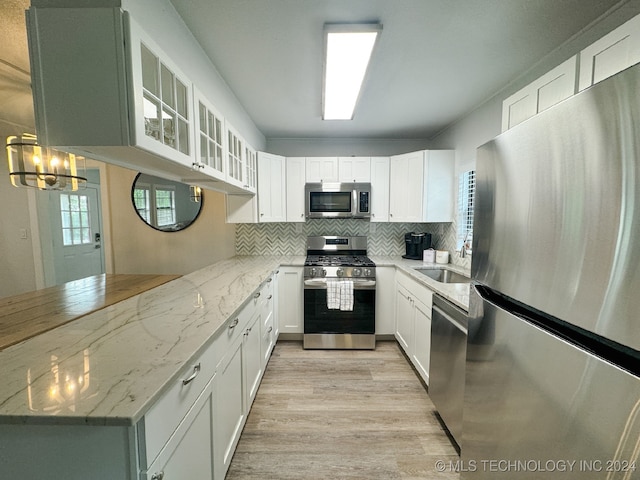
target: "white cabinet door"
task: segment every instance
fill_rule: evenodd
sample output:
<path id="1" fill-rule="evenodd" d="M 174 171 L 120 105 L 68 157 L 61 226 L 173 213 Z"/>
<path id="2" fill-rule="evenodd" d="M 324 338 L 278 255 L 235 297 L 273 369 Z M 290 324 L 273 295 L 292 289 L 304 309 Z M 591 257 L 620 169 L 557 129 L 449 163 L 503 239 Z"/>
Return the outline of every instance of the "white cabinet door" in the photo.
<path id="1" fill-rule="evenodd" d="M 262 152 L 258 152 L 258 195 L 259 217 L 259 222 L 286 222 L 286 189 L 285 184 L 286 178 L 285 157 Z"/>
<path id="2" fill-rule="evenodd" d="M 580 63 L 579 86 L 580 91 L 633 65 L 640 62 L 640 15 L 638 15 L 595 42 L 580 53 Z"/>
<path id="3" fill-rule="evenodd" d="M 516 125 L 565 99 L 570 97 L 576 93 L 576 65 L 577 57 L 573 56 L 569 59 L 503 101 L 502 120 L 502 128 L 503 132 Z"/>
<path id="4" fill-rule="evenodd" d="M 224 141 L 225 139 L 225 130 L 224 119 L 217 109 L 210 103 L 198 89 L 194 87 L 194 96 L 197 114 L 195 121 L 196 140 L 195 147 L 197 153 L 194 168 L 199 168 L 212 177 L 222 180 L 226 179 L 226 168 L 227 163 L 224 155 L 225 149 Z"/>
<path id="5" fill-rule="evenodd" d="M 394 156 L 390 158 L 390 181 L 389 220 L 392 222 L 403 222 L 410 223 L 423 221 L 423 213 L 424 197 L 423 193 L 424 175 L 424 152 L 420 151 L 401 155 Z"/>
<path id="6" fill-rule="evenodd" d="M 245 173 L 246 183 L 245 187 L 247 191 L 254 193 L 258 192 L 257 191 L 258 180 L 257 171 L 257 153 L 245 140 L 244 144 L 245 150 Z"/>
<path id="7" fill-rule="evenodd" d="M 413 346 L 412 361 L 416 369 L 425 382 L 429 384 L 429 367 L 431 339 L 431 304 L 426 304 L 419 300 L 415 299 L 413 304 L 414 324 L 414 342 Z"/>
<path id="8" fill-rule="evenodd" d="M 280 334 L 296 334 L 303 333 L 303 267 L 298 267 L 286 266 L 280 268 L 278 283 L 278 305 L 279 327 Z"/>
<path id="9" fill-rule="evenodd" d="M 306 157 L 306 182 L 310 183 L 331 182 L 339 182 L 338 165 L 338 157 Z"/>
<path id="10" fill-rule="evenodd" d="M 378 266 L 376 269 L 376 301 L 375 310 L 376 324 L 375 333 L 378 335 L 391 335 L 395 334 L 395 301 L 396 297 L 395 290 L 395 267 Z"/>
<path id="11" fill-rule="evenodd" d="M 413 329 L 413 302 L 410 293 L 406 288 L 399 284 L 398 283 L 396 291 L 396 313 L 395 317 L 396 321 L 395 336 L 398 342 L 404 350 L 407 355 L 410 356 L 412 351 Z"/>
<path id="12" fill-rule="evenodd" d="M 430 150 L 425 153 L 424 202 L 424 208 L 423 221 L 428 222 L 452 222 L 454 219 L 454 199 L 455 177 L 455 151 L 451 150 Z"/>
<path id="13" fill-rule="evenodd" d="M 338 157 L 338 174 L 340 182 L 351 183 L 367 183 L 371 182 L 371 161 L 370 157 Z"/>
<path id="14" fill-rule="evenodd" d="M 246 153 L 245 148 L 244 141 L 232 126 L 226 123 L 227 135 L 227 165 L 226 169 L 227 175 L 227 182 L 242 189 L 247 189 L 245 157 Z"/>
<path id="15" fill-rule="evenodd" d="M 214 416 L 214 453 L 215 479 L 223 479 L 228 469 L 245 421 L 245 395 L 243 373 L 243 354 L 244 336 L 239 336 L 226 352 L 224 357 L 219 366 L 216 374 Z"/>
<path id="16" fill-rule="evenodd" d="M 192 479 L 212 480 L 214 476 L 213 445 L 214 428 L 213 415 L 213 406 L 214 402 L 213 387 L 216 379 L 212 379 L 208 384 L 183 421 L 178 427 L 152 465 L 142 475 L 142 480 L 153 480 L 162 479 L 166 480 L 187 478 Z"/>
<path id="17" fill-rule="evenodd" d="M 371 215 L 370 222 L 389 222 L 389 186 L 390 184 L 389 157 L 371 157 Z"/>
<path id="18" fill-rule="evenodd" d="M 262 375 L 262 361 L 261 346 L 262 342 L 261 327 L 261 311 L 259 308 L 255 315 L 250 321 L 243 335 L 244 341 L 243 350 L 244 360 L 243 358 L 245 385 L 245 395 L 246 393 L 245 403 L 247 412 L 249 411 L 258 389 Z"/>
<path id="19" fill-rule="evenodd" d="M 305 222 L 305 191 L 306 171 L 305 167 L 306 159 L 303 157 L 288 157 L 286 160 L 286 222 Z"/>

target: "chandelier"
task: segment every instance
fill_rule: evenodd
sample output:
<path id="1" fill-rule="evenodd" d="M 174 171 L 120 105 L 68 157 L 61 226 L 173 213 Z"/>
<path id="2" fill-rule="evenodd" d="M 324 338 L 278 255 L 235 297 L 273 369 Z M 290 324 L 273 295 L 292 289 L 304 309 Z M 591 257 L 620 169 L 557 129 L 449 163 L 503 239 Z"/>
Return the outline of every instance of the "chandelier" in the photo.
<path id="1" fill-rule="evenodd" d="M 7 138 L 7 154 L 11 183 L 17 187 L 31 187 L 43 190 L 54 190 L 75 191 L 86 186 L 87 180 L 86 176 L 79 175 L 78 164 L 80 164 L 80 173 L 85 174 L 85 158 L 80 156 L 39 145 L 35 135 L 24 134 L 20 136 L 11 136 Z"/>

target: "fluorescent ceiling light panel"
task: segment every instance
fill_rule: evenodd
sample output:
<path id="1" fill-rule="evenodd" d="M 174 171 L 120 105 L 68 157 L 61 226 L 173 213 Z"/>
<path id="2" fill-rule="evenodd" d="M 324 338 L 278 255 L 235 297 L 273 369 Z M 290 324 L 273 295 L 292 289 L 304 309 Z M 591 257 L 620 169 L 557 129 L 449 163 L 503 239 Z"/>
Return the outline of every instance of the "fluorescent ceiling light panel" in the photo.
<path id="1" fill-rule="evenodd" d="M 352 120 L 354 110 L 377 37 L 382 28 L 381 24 L 356 24 L 352 25 L 340 24 L 325 25 L 325 52 L 323 106 L 323 120 Z"/>

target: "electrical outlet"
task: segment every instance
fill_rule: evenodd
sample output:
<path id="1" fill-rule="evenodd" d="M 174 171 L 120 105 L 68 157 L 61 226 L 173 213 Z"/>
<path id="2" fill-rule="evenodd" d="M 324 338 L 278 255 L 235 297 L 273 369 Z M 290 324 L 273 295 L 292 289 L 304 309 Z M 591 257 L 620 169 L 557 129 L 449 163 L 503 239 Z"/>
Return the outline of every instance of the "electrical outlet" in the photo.
<path id="1" fill-rule="evenodd" d="M 28 239 L 28 234 L 27 229 L 21 228 L 20 230 L 19 228 L 20 239 Z"/>

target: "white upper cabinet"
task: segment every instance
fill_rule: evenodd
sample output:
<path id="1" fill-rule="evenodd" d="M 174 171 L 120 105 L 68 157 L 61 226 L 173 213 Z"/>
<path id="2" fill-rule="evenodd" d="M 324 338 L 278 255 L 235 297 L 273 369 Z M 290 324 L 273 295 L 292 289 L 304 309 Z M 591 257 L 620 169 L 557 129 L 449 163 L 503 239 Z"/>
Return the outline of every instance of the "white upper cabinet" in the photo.
<path id="1" fill-rule="evenodd" d="M 288 157 L 286 160 L 286 222 L 305 222 L 305 164 L 306 162 L 305 157 Z"/>
<path id="2" fill-rule="evenodd" d="M 349 183 L 371 183 L 371 161 L 370 157 L 338 157 L 338 177 L 340 182 Z"/>
<path id="3" fill-rule="evenodd" d="M 370 161 L 371 181 L 371 213 L 370 222 L 389 222 L 389 186 L 390 184 L 389 157 L 372 157 Z"/>
<path id="4" fill-rule="evenodd" d="M 433 151 L 422 151 L 394 156 L 390 158 L 389 222 L 453 222 L 453 212 L 455 157 L 455 152 L 451 150 L 435 150 Z"/>
<path id="5" fill-rule="evenodd" d="M 394 222 L 421 222 L 423 217 L 424 165 L 424 152 L 420 151 L 394 156 L 390 158 L 390 190 L 389 213 L 389 221 Z"/>
<path id="6" fill-rule="evenodd" d="M 286 209 L 286 180 L 285 157 L 262 152 L 258 152 L 258 196 L 259 218 L 259 222 L 284 222 L 287 220 Z"/>
<path id="7" fill-rule="evenodd" d="M 503 102 L 502 121 L 502 128 L 503 132 L 544 110 L 575 94 L 576 76 L 576 56 L 574 56 L 508 98 Z"/>
<path id="8" fill-rule="evenodd" d="M 640 15 L 633 18 L 589 46 L 580 53 L 579 91 L 580 91 L 635 64 L 640 62 Z"/>
<path id="9" fill-rule="evenodd" d="M 40 143 L 142 172 L 230 193 L 250 193 L 256 189 L 246 182 L 228 183 L 229 174 L 224 163 L 227 145 L 223 118 L 180 68 L 178 58 L 171 59 L 146 32 L 121 8 L 104 8 L 30 7 L 27 17 L 36 127 Z M 63 35 L 59 32 L 73 32 L 73 35 Z"/>
<path id="10" fill-rule="evenodd" d="M 338 157 L 306 157 L 306 182 L 309 183 L 332 182 L 339 182 L 338 167 Z"/>
<path id="11" fill-rule="evenodd" d="M 424 181 L 425 189 L 424 193 L 423 216 L 425 222 L 452 222 L 454 218 L 455 160 L 455 150 L 430 150 L 425 152 L 425 172 Z"/>

